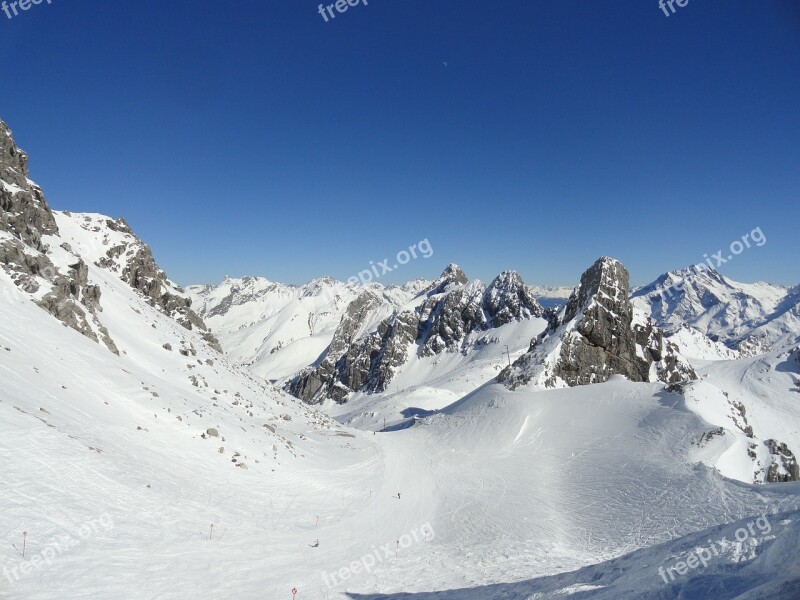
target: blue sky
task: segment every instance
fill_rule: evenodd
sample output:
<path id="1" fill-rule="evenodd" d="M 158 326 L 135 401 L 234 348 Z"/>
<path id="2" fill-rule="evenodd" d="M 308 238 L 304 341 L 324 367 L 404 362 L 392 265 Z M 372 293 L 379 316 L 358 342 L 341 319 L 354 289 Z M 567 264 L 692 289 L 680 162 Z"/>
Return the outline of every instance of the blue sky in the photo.
<path id="1" fill-rule="evenodd" d="M 123 216 L 153 249 L 160 264 L 179 283 L 217 282 L 225 275 L 255 274 L 297 283 L 325 274 L 344 279 L 423 239 L 429 239 L 435 255 L 412 262 L 384 278 L 387 283 L 437 275 L 449 261 L 460 263 L 469 276 L 488 280 L 504 269 L 517 269 L 530 283 L 573 283 L 599 255 L 612 255 L 627 264 L 635 283 L 646 283 L 665 271 L 699 262 L 759 226 L 768 240 L 719 268 L 735 279 L 798 283 L 800 246 L 800 9 L 795 1 L 693 0 L 667 18 L 654 0 L 509 0 L 493 3 L 470 0 L 370 0 L 326 23 L 311 0 L 153 1 L 52 0 L 9 19 L 0 12 L 0 116 L 14 131 L 18 144 L 31 154 L 31 176 L 42 185 L 53 208 Z"/>

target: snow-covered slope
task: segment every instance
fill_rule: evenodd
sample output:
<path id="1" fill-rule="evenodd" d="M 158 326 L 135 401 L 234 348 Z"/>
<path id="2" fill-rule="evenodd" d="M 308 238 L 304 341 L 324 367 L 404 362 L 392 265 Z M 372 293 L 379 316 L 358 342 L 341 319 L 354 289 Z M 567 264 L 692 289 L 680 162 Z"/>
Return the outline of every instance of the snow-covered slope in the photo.
<path id="1" fill-rule="evenodd" d="M 741 358 L 741 352 L 729 348 L 719 341 L 715 341 L 699 330 L 689 325 L 684 324 L 671 332 L 667 339 L 678 347 L 682 355 L 691 361 L 730 360 Z M 694 361 L 693 364 L 702 364 Z"/>
<path id="2" fill-rule="evenodd" d="M 606 383 L 576 388 L 538 391 L 531 386 L 513 391 L 491 383 L 441 412 L 417 421 L 415 426 L 378 437 L 390 439 L 398 452 L 405 451 L 416 467 L 409 472 L 392 459 L 387 462 L 403 495 L 392 518 L 401 530 L 415 521 L 403 513 L 406 500 L 423 509 L 437 535 L 434 544 L 420 548 L 417 560 L 448 576 L 446 582 L 427 581 L 417 570 L 406 571 L 403 583 L 389 583 L 378 595 L 366 577 L 350 582 L 351 598 L 521 598 L 550 598 L 582 591 L 582 597 L 625 598 L 674 598 L 699 571 L 664 584 L 658 567 L 670 568 L 698 545 L 730 535 L 737 527 L 716 527 L 743 519 L 749 524 L 765 513 L 776 537 L 761 533 L 746 545 L 727 544 L 706 574 L 703 588 L 692 582 L 698 598 L 726 581 L 734 581 L 734 574 L 775 542 L 781 550 L 751 567 L 753 575 L 737 587 L 742 592 L 765 582 L 756 573 L 781 575 L 775 583 L 799 579 L 796 569 L 797 504 L 800 485 L 758 487 L 732 482 L 697 462 L 692 453 L 711 427 L 684 404 L 681 393 L 664 391 L 662 385 L 613 379 Z M 580 563 L 598 565 L 570 573 Z M 486 584 L 486 573 L 492 573 L 498 583 Z M 406 595 L 401 592 L 440 590 Z M 791 516 L 773 516 L 791 510 Z"/>
<path id="3" fill-rule="evenodd" d="M 291 490 L 322 488 L 326 472 L 354 469 L 347 488 L 373 471 L 374 442 L 370 436 L 344 431 L 333 420 L 263 382 L 223 355 L 182 291 L 157 267 L 149 250 L 122 221 L 98 215 L 51 211 L 38 187 L 26 178 L 25 163 L 0 121 L 0 176 L 21 184 L 4 186 L 0 200 L 0 240 L 4 257 L 0 274 L 0 461 L 4 487 L 0 499 L 0 529 L 6 542 L 0 545 L 0 598 L 39 598 L 192 597 L 178 580 L 189 576 L 182 559 L 214 522 L 220 538 L 271 502 L 279 485 Z M 327 494 L 308 494 L 303 509 L 326 516 Z M 250 532 L 280 530 L 286 524 L 252 520 Z M 27 532 L 26 559 L 21 556 L 21 532 Z M 336 514 L 347 515 L 351 509 L 343 505 Z M 346 489 L 338 498 L 346 501 L 351 495 Z"/>
<path id="4" fill-rule="evenodd" d="M 13 307 L 15 323 L 36 334 L 0 325 L 0 346 L 7 347 L 0 407 L 4 446 L 15 455 L 3 455 L 4 480 L 10 493 L 3 494 L 0 529 L 8 533 L 0 557 L 12 578 L 0 580 L 0 597 L 46 600 L 66 597 L 155 599 L 283 597 L 294 586 L 306 597 L 338 599 L 417 591 L 456 590 L 444 598 L 502 598 L 500 590 L 574 590 L 577 583 L 591 584 L 571 571 L 734 521 L 769 515 L 783 548 L 796 538 L 775 514 L 798 510 L 799 486 L 763 488 L 731 483 L 712 470 L 694 465 L 693 446 L 710 428 L 659 385 L 616 381 L 575 389 L 512 392 L 495 383 L 408 429 L 373 436 L 310 420 L 302 407 L 264 390 L 245 406 L 208 400 L 189 386 L 162 381 L 130 358 L 133 349 L 121 335 L 119 345 L 129 351 L 117 358 L 99 345 L 60 325 L 23 297 Z M 604 594 L 661 589 L 658 572 L 687 554 L 686 541 L 677 541 L 624 563 L 624 578 L 603 578 Z M 21 558 L 17 552 L 22 529 L 28 531 L 28 556 L 42 554 L 68 536 L 81 543 L 18 578 Z M 762 567 L 750 567 L 763 575 L 778 572 L 791 581 L 792 554 L 783 552 Z M 292 446 L 282 446 L 278 461 L 268 455 L 275 436 L 261 424 L 276 428 Z M 711 571 L 719 577 L 741 552 L 729 547 Z M 247 398 L 247 375 L 230 374 L 225 382 Z M 236 468 L 220 445 L 240 452 L 249 469 Z M 200 436 L 210 424 L 218 428 L 220 438 Z M 581 573 L 603 573 L 602 565 Z"/>
<path id="5" fill-rule="evenodd" d="M 746 481 L 750 475 L 755 482 L 785 480 L 787 473 L 794 474 L 788 478 L 800 479 L 800 468 L 796 465 L 800 453 L 800 353 L 795 349 L 775 351 L 740 360 L 714 361 L 699 369 L 705 386 L 714 386 L 713 397 L 695 397 L 697 411 L 711 423 L 722 426 L 739 438 L 739 456 L 746 454 L 751 460 L 749 465 L 743 462 L 738 463 L 745 470 L 742 474 L 726 470 L 725 466 L 718 465 L 726 475 Z M 734 427 L 726 425 L 721 415 L 724 410 L 737 422 Z M 714 406 L 722 410 L 715 411 Z"/>
<path id="6" fill-rule="evenodd" d="M 374 308 L 374 315 L 368 321 L 376 324 L 391 314 L 393 310 L 411 300 L 425 282 L 415 281 L 401 287 L 372 284 L 359 288 L 328 278 L 318 279 L 301 286 L 285 285 L 254 276 L 239 279 L 227 278 L 219 286 L 188 286 L 187 291 L 193 300 L 195 308 L 219 339 L 223 348 L 234 359 L 249 366 L 254 373 L 266 379 L 278 382 L 295 374 L 315 362 L 327 348 L 349 305 L 366 289 L 381 300 Z"/>
<path id="7" fill-rule="evenodd" d="M 351 600 L 540 600 L 571 597 L 595 600 L 659 600 L 675 598 L 724 598 L 728 600 L 793 600 L 800 597 L 800 571 L 794 558 L 800 543 L 800 512 L 790 511 L 782 514 L 751 517 L 684 536 L 613 559 L 574 571 L 519 581 L 448 589 L 412 594 L 349 594 Z"/>
<path id="8" fill-rule="evenodd" d="M 778 348 L 795 342 L 800 336 L 800 293 L 797 288 L 789 288 L 764 283 L 746 284 L 735 282 L 711 269 L 699 270 L 695 267 L 667 273 L 649 285 L 636 289 L 632 294 L 633 303 L 652 317 L 657 324 L 669 333 L 687 324 L 703 332 L 713 340 L 748 354 L 757 354 L 771 347 Z"/>
<path id="9" fill-rule="evenodd" d="M 319 403 L 329 400 L 344 403 L 356 392 L 374 393 L 386 391 L 395 379 L 419 359 L 443 358 L 442 363 L 455 366 L 446 356 L 457 354 L 468 355 L 476 344 L 488 343 L 491 339 L 479 334 L 513 324 L 518 325 L 532 319 L 539 320 L 539 331 L 543 326 L 543 310 L 517 273 L 512 271 L 503 272 L 487 286 L 478 280 L 469 281 L 458 265 L 450 264 L 432 285 L 374 327 L 356 327 L 367 335 L 354 333 L 354 327 L 362 324 L 376 300 L 364 294 L 351 305 L 323 359 L 319 363 L 299 374 L 287 387 L 292 394 L 308 402 Z M 447 374 L 443 366 L 438 369 L 439 376 Z"/>

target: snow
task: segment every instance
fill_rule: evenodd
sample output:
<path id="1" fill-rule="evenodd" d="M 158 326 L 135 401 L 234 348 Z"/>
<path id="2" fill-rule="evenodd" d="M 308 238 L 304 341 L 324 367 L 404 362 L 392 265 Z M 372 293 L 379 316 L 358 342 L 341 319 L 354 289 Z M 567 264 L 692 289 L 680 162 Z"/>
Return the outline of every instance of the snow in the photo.
<path id="1" fill-rule="evenodd" d="M 467 352 L 446 352 L 433 356 L 419 356 L 414 345 L 410 348 L 410 360 L 400 367 L 384 393 L 378 394 L 354 393 L 346 404 L 341 405 L 331 402 L 325 406 L 326 413 L 336 418 L 339 422 L 369 430 L 381 430 L 384 426 L 384 418 L 387 427 L 405 424 L 415 416 L 425 415 L 432 411 L 440 410 L 491 381 L 506 367 L 527 351 L 531 340 L 546 328 L 546 320 L 535 318 L 512 323 L 483 332 L 474 332 L 468 335 L 463 345 Z"/>
<path id="2" fill-rule="evenodd" d="M 0 180 L 0 185 L 2 185 L 3 189 L 12 194 L 13 195 L 23 190 L 16 184 L 9 183 L 3 180 Z"/>
<path id="3" fill-rule="evenodd" d="M 98 318 L 120 350 L 119 357 L 45 313 L 0 270 L 0 467 L 4 485 L 0 500 L 0 598 L 61 599 L 289 598 L 294 586 L 300 599 L 421 599 L 710 597 L 726 586 L 741 598 L 786 597 L 798 588 L 800 484 L 752 485 L 755 472 L 737 403 L 743 404 L 756 443 L 772 437 L 800 449 L 797 357 L 786 348 L 740 360 L 704 360 L 699 368 L 702 378 L 680 394 L 655 383 L 632 383 L 619 376 L 589 387 L 544 390 L 530 384 L 513 391 L 493 382 L 499 370 L 524 353 L 546 322 L 535 318 L 468 336 L 464 351 L 412 357 L 382 394 L 356 395 L 350 403 L 315 410 L 267 384 L 261 377 L 280 378 L 324 347 L 355 292 L 324 279 L 298 288 L 260 280 L 227 280 L 221 288 L 190 289 L 231 351 L 226 357 L 214 351 L 201 338 L 155 308 L 119 278 L 124 256 L 105 269 L 95 264 L 113 244 L 134 252 L 140 243 L 129 234 L 110 229 L 104 216 L 56 213 L 61 234 L 47 239 L 51 258 L 60 268 L 82 257 L 89 266 L 89 281 L 103 290 Z M 725 537 L 729 541 L 708 565 L 666 585 L 657 571 L 688 559 L 694 549 Z M 424 286 L 385 289 L 386 307 L 411 304 Z M 765 514 L 771 530 L 737 546 L 735 533 Z M 226 298 L 247 292 L 255 299 L 216 316 L 209 313 Z M 20 544 L 25 530 L 27 557 L 41 559 L 23 563 Z M 724 433 L 702 441 L 720 426 Z"/>
<path id="4" fill-rule="evenodd" d="M 670 331 L 688 325 L 725 344 L 732 345 L 746 337 L 762 338 L 775 347 L 797 340 L 800 329 L 800 297 L 794 289 L 760 282 L 752 284 L 735 282 L 715 271 L 698 272 L 690 268 L 666 274 L 653 283 L 633 291 L 631 298 L 635 305 L 653 318 L 658 325 Z"/>
<path id="5" fill-rule="evenodd" d="M 712 340 L 700 331 L 690 326 L 684 326 L 668 337 L 668 341 L 679 347 L 681 354 L 688 359 L 697 359 L 692 362 L 693 366 L 702 365 L 704 361 L 727 360 L 735 360 L 741 357 L 740 353 L 727 347 L 722 343 Z"/>
<path id="6" fill-rule="evenodd" d="M 147 305 L 106 270 L 93 268 L 90 275 L 106 289 L 103 319 L 123 353 L 120 357 L 61 325 L 12 289 L 4 297 L 0 335 L 4 482 L 9 490 L 0 497 L 0 531 L 7 532 L 0 559 L 9 569 L 18 568 L 21 530 L 28 531 L 28 553 L 42 554 L 65 534 L 80 542 L 24 576 L 0 579 L 0 594 L 8 598 L 213 598 L 287 597 L 293 585 L 307 598 L 372 598 L 438 591 L 446 598 L 544 597 L 592 586 L 594 592 L 634 598 L 629 589 L 661 589 L 655 565 L 670 563 L 684 536 L 763 513 L 797 511 L 798 485 L 759 487 L 734 483 L 688 459 L 691 444 L 708 426 L 655 384 L 633 384 L 618 378 L 604 384 L 576 389 L 513 392 L 488 382 L 464 398 L 402 430 L 378 434 L 339 426 L 276 390 L 262 387 L 244 371 L 204 348 L 196 337 Z M 366 573 L 354 571 L 348 579 L 329 586 L 330 575 L 428 524 L 435 535 L 386 556 Z M 183 337 L 199 351 L 193 361 L 159 348 L 162 340 Z M 797 542 L 796 516 L 792 513 L 772 544 Z M 273 426 L 294 448 L 282 445 L 276 460 L 269 450 L 277 438 L 265 434 L 262 422 Z M 194 362 L 210 386 L 197 389 L 187 382 L 187 362 Z M 764 572 L 778 572 L 788 558 L 762 554 L 760 547 L 752 561 L 770 561 Z M 114 524 L 81 538 L 81 526 L 94 521 Z M 612 580 L 603 562 L 617 558 L 625 568 Z M 234 449 L 246 457 L 247 470 L 234 467 L 229 460 Z M 226 441 L 199 437 L 209 427 L 217 428 Z M 237 390 L 256 416 L 234 403 Z M 499 359 L 495 343 L 485 366 Z M 213 388 L 229 390 L 212 401 Z M 727 563 L 720 562 L 710 573 L 722 573 Z M 214 355 L 215 367 L 199 365 Z"/>
<path id="7" fill-rule="evenodd" d="M 283 382 L 317 360 L 328 346 L 349 304 L 365 289 L 371 290 L 384 300 L 382 308 L 373 313 L 364 330 L 373 328 L 397 308 L 406 304 L 418 293 L 422 279 L 401 288 L 394 286 L 386 288 L 378 284 L 371 284 L 365 288 L 359 288 L 328 278 L 314 280 L 302 286 L 290 286 L 272 282 L 264 278 L 248 277 L 240 279 L 228 278 L 218 286 L 188 286 L 187 293 L 192 297 L 194 306 L 232 358 L 248 366 L 253 373 L 269 381 Z"/>

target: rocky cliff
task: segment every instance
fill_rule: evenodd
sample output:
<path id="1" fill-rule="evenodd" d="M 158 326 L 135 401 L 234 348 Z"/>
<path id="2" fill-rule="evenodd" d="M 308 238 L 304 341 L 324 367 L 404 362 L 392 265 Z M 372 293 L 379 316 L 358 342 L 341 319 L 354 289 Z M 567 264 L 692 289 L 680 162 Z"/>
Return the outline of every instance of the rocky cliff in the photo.
<path id="1" fill-rule="evenodd" d="M 446 352 L 458 352 L 470 333 L 502 326 L 511 322 L 541 316 L 544 311 L 515 272 L 504 272 L 487 287 L 479 281 L 470 282 L 458 265 L 449 265 L 438 279 L 421 292 L 410 308 L 398 311 L 380 323 L 376 329 L 356 339 L 353 335 L 378 301 L 366 291 L 350 304 L 330 345 L 319 365 L 303 372 L 287 385 L 289 392 L 307 402 L 318 403 L 328 398 L 344 403 L 354 391 L 381 392 L 414 353 L 420 357 L 432 356 Z"/>
<path id="2" fill-rule="evenodd" d="M 152 304 L 177 320 L 188 329 L 197 328 L 206 332 L 204 323 L 190 308 L 190 301 L 177 286 L 169 282 L 163 271 L 156 265 L 149 248 L 137 238 L 123 220 L 114 221 L 98 215 L 86 216 L 55 212 L 51 210 L 40 187 L 28 178 L 28 156 L 16 146 L 8 126 L 0 120 L 0 266 L 18 288 L 29 294 L 34 302 L 66 325 L 95 341 L 103 342 L 114 354 L 119 352 L 101 321 L 102 302 L 100 286 L 91 283 L 89 264 L 114 271 L 121 279 L 150 300 Z M 62 235 L 59 220 L 70 229 L 76 223 L 83 229 L 78 239 Z M 220 350 L 216 340 L 207 332 L 206 339 L 215 349 Z"/>
<path id="3" fill-rule="evenodd" d="M 632 381 L 650 381 L 659 380 L 672 383 L 696 378 L 694 371 L 679 355 L 676 348 L 664 339 L 663 334 L 650 319 L 636 314 L 629 298 L 629 274 L 620 262 L 603 256 L 582 275 L 580 286 L 573 292 L 562 312 L 549 311 L 547 315 L 550 325 L 538 338 L 534 339 L 528 352 L 500 374 L 499 381 L 512 388 L 532 382 L 548 387 L 584 385 L 606 381 L 613 375 L 622 375 Z"/>

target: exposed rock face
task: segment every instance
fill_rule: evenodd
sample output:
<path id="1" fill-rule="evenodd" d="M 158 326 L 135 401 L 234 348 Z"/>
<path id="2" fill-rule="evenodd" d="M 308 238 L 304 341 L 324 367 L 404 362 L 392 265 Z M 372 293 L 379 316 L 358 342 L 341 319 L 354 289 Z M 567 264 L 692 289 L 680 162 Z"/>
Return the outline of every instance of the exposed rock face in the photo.
<path id="1" fill-rule="evenodd" d="M 89 266 L 77 252 L 61 239 L 57 221 L 40 188 L 28 178 L 28 156 L 16 146 L 7 125 L 0 120 L 0 265 L 22 291 L 29 293 L 38 305 L 63 323 L 94 341 L 103 343 L 117 355 L 119 350 L 98 318 L 98 313 L 102 312 L 100 287 L 89 283 Z M 111 247 L 107 252 L 108 265 L 98 260 L 97 266 L 115 269 L 120 277 L 188 329 L 195 327 L 206 332 L 205 324 L 190 308 L 190 300 L 170 291 L 174 286 L 168 285 L 166 275 L 156 266 L 149 248 L 134 236 L 123 219 L 117 221 L 107 220 L 105 224 L 110 230 L 130 234 L 137 243 L 135 253 L 128 255 L 130 246 Z M 205 336 L 210 345 L 220 351 L 217 340 L 207 332 Z M 99 236 L 103 234 L 97 227 L 91 230 Z M 53 244 L 53 250 L 45 242 Z M 117 268 L 124 263 L 124 269 Z"/>
<path id="2" fill-rule="evenodd" d="M 307 402 L 318 396 L 324 387 L 335 379 L 337 370 L 337 364 L 354 342 L 364 322 L 370 315 L 372 310 L 378 307 L 382 301 L 372 292 L 366 289 L 355 300 L 351 302 L 341 320 L 323 360 L 317 368 L 309 370 L 290 383 L 290 391 Z M 339 402 L 342 398 L 339 393 L 330 394 Z"/>
<path id="3" fill-rule="evenodd" d="M 368 292 L 362 293 L 349 307 L 324 358 L 318 367 L 307 370 L 288 384 L 287 389 L 295 396 L 307 402 L 318 403 L 327 398 L 343 403 L 353 391 L 381 392 L 414 352 L 419 356 L 433 356 L 445 352 L 458 352 L 470 333 L 504 325 L 513 321 L 542 316 L 543 310 L 515 272 L 502 273 L 488 288 L 478 281 L 469 282 L 461 269 L 451 264 L 436 281 L 420 294 L 420 300 L 415 309 L 397 313 L 385 320 L 371 333 L 356 338 L 352 333 L 360 330 L 363 320 L 378 299 L 370 299 Z"/>
<path id="4" fill-rule="evenodd" d="M 766 478 L 768 483 L 795 481 L 800 481 L 800 466 L 795 456 L 790 450 L 786 444 L 770 439 L 765 442 L 769 449 L 772 456 L 772 463 L 767 471 Z"/>
<path id="5" fill-rule="evenodd" d="M 28 155 L 18 149 L 6 124 L 0 120 L 0 230 L 6 231 L 26 244 L 39 251 L 45 250 L 41 240 L 42 235 L 55 235 L 58 230 L 54 217 L 47 204 L 42 191 L 37 185 L 28 180 Z"/>
<path id="6" fill-rule="evenodd" d="M 428 292 L 430 294 L 443 292 L 449 286 L 454 284 L 459 285 L 464 285 L 469 281 L 466 275 L 458 265 L 451 263 L 445 269 L 442 274 L 429 289 Z"/>
<path id="7" fill-rule="evenodd" d="M 100 309 L 100 288 L 88 284 L 88 268 L 81 259 L 69 265 L 64 272 L 60 271 L 47 255 L 49 249 L 41 237 L 58 235 L 58 228 L 53 214 L 40 188 L 28 179 L 27 155 L 17 148 L 6 124 L 0 121 L 0 232 L 8 234 L 0 238 L 0 265 L 22 291 L 39 296 L 35 303 L 68 326 L 96 342 L 101 340 L 114 354 L 118 351 L 106 328 L 97 320 L 97 313 Z"/>
<path id="8" fill-rule="evenodd" d="M 662 332 L 648 318 L 636 324 L 634 310 L 629 299 L 629 274 L 621 263 L 608 257 L 602 257 L 582 275 L 580 286 L 573 293 L 560 316 L 551 311 L 547 316 L 551 326 L 532 343 L 531 349 L 513 365 L 502 372 L 498 380 L 513 388 L 533 381 L 546 387 L 587 385 L 606 381 L 613 375 L 620 374 L 633 381 L 651 381 L 656 379 L 671 383 L 697 378 L 695 372 L 677 353 L 676 348 L 664 340 Z"/>
<path id="9" fill-rule="evenodd" d="M 148 299 L 152 305 L 158 307 L 165 313 L 174 318 L 184 327 L 189 330 L 196 328 L 203 332 L 204 339 L 217 351 L 222 352 L 218 341 L 208 330 L 204 322 L 191 308 L 191 299 L 169 291 L 174 287 L 181 290 L 168 282 L 166 274 L 156 263 L 150 248 L 135 235 L 123 218 L 115 220 L 107 219 L 105 225 L 113 231 L 129 235 L 134 239 L 130 242 L 113 246 L 106 252 L 106 256 L 97 261 L 97 265 L 117 272 L 121 279 Z"/>
<path id="10" fill-rule="evenodd" d="M 382 304 L 382 299 L 370 290 L 365 290 L 349 305 L 333 337 L 329 347 L 326 359 L 333 357 L 338 357 L 345 353 L 361 332 L 365 322 L 371 316 L 372 312 Z"/>
<path id="11" fill-rule="evenodd" d="M 481 282 L 475 281 L 454 289 L 441 298 L 436 296 L 428 298 L 421 306 L 418 312 L 418 332 L 414 338 L 419 338 L 422 345 L 422 355 L 431 356 L 447 350 L 456 350 L 461 339 L 471 331 L 487 329 L 489 317 L 483 310 L 483 297 L 485 289 Z"/>
<path id="12" fill-rule="evenodd" d="M 530 290 L 524 283 L 518 273 L 511 271 L 507 271 L 500 274 L 492 283 L 486 291 L 483 308 L 490 317 L 495 327 L 498 327 L 522 318 L 529 318 L 542 315 L 542 309 Z"/>

